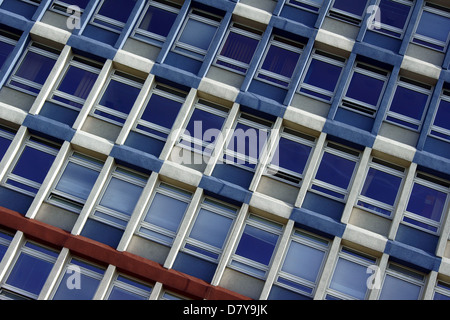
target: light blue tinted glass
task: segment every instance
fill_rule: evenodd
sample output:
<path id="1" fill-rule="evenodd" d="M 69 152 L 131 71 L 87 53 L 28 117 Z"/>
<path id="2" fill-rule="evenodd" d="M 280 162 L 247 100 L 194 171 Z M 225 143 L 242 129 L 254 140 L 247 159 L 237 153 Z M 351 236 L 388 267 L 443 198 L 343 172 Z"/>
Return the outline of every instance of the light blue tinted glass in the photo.
<path id="1" fill-rule="evenodd" d="M 99 204 L 111 209 L 121 212 L 128 215 L 131 215 L 138 200 L 142 191 L 142 187 L 133 184 L 113 177 L 109 183 L 107 188 Z"/>
<path id="2" fill-rule="evenodd" d="M 394 277 L 390 275 L 386 275 L 383 285 L 379 300 L 415 300 L 419 299 L 420 290 L 421 290 L 420 286 L 416 285 L 400 279 Z"/>
<path id="3" fill-rule="evenodd" d="M 436 292 L 434 295 L 433 300 L 450 300 L 450 296 L 444 295 L 440 293 Z"/>
<path id="4" fill-rule="evenodd" d="M 377 200 L 389 205 L 394 205 L 395 200 L 401 184 L 402 179 L 401 178 L 373 168 L 370 168 L 367 175 L 363 188 L 361 192 L 361 195 Z"/>
<path id="5" fill-rule="evenodd" d="M 183 216 L 187 208 L 188 203 L 184 202 L 162 194 L 156 193 L 151 205 L 144 220 L 147 222 L 157 226 L 171 231 L 176 232 Z"/>
<path id="6" fill-rule="evenodd" d="M 406 23 L 409 13 L 411 6 L 403 4 L 390 0 L 381 0 L 379 4 L 379 9 L 381 13 L 380 17 L 381 19 L 381 23 L 385 24 L 401 29 L 403 29 Z"/>
<path id="7" fill-rule="evenodd" d="M 427 11 L 423 11 L 420 20 L 419 24 L 417 28 L 416 33 L 430 38 L 444 42 L 447 42 L 448 40 L 450 29 L 450 19 L 443 16 L 432 13 Z"/>
<path id="8" fill-rule="evenodd" d="M 450 130 L 450 121 L 447 120 L 450 119 L 450 102 L 443 100 L 441 100 L 438 110 L 435 117 L 434 124 L 434 125 Z"/>
<path id="9" fill-rule="evenodd" d="M 313 59 L 310 64 L 308 71 L 304 79 L 304 82 L 310 85 L 332 92 L 334 92 L 339 78 L 342 70 L 342 67 L 331 64 L 317 59 Z"/>
<path id="10" fill-rule="evenodd" d="M 28 146 L 26 146 L 21 155 L 17 163 L 12 172 L 12 173 L 22 177 L 33 181 L 38 183 L 42 183 L 55 158 L 55 156 Z"/>
<path id="11" fill-rule="evenodd" d="M 60 84 L 58 90 L 82 99 L 86 99 L 88 96 L 97 78 L 97 74 L 72 66 L 70 66 Z"/>
<path id="12" fill-rule="evenodd" d="M 168 129 L 172 128 L 172 126 L 177 116 L 182 105 L 182 103 L 161 96 L 153 93 L 141 117 L 141 119 L 157 124 Z"/>
<path id="13" fill-rule="evenodd" d="M 71 162 L 69 162 L 56 187 L 57 190 L 64 192 L 82 199 L 86 200 L 99 174 L 99 172 L 82 166 Z"/>
<path id="14" fill-rule="evenodd" d="M 367 2 L 367 0 L 360 0 L 356 1 L 352 0 L 334 0 L 333 7 L 333 8 L 341 10 L 346 12 L 351 13 L 357 16 L 361 16 L 364 12 Z"/>
<path id="15" fill-rule="evenodd" d="M 92 278 L 88 276 L 81 273 L 75 274 L 75 271 L 70 271 L 65 273 L 63 278 L 52 300 L 91 300 L 94 296 L 100 282 L 100 280 Z M 79 288 L 75 286 L 77 280 L 79 283 Z M 80 277 L 77 279 L 75 278 Z"/>
<path id="16" fill-rule="evenodd" d="M 317 280 L 318 273 L 324 258 L 325 254 L 324 252 L 310 247 L 306 245 L 296 242 L 292 241 L 288 251 L 284 262 L 282 267 L 282 271 L 288 272 L 294 275 L 307 280 L 314 282 Z"/>
<path id="17" fill-rule="evenodd" d="M 200 140 L 203 140 L 206 142 L 214 142 L 204 140 L 206 138 L 205 133 L 207 130 L 211 130 L 210 133 L 214 133 L 212 137 L 216 137 L 223 124 L 225 120 L 223 117 L 219 116 L 203 110 L 196 108 L 193 113 L 189 122 L 186 128 L 190 136 Z M 212 136 L 208 136 L 208 138 Z"/>
<path id="18" fill-rule="evenodd" d="M 179 39 L 180 42 L 190 45 L 194 47 L 199 48 L 204 50 L 208 50 L 208 49 L 217 29 L 217 27 L 192 19 L 189 19 Z"/>
<path id="19" fill-rule="evenodd" d="M 366 273 L 367 267 L 349 261 L 345 259 L 339 258 L 338 262 L 336 266 L 330 286 L 330 288 L 346 294 L 358 299 L 364 299 L 366 294 L 367 288 L 366 282 L 370 274 Z"/>
<path id="20" fill-rule="evenodd" d="M 428 100 L 428 95 L 426 94 L 402 87 L 403 86 L 398 86 L 396 90 L 395 94 L 390 107 L 390 111 L 392 111 L 412 118 L 417 120 L 421 120 L 424 111 Z"/>
<path id="21" fill-rule="evenodd" d="M 238 34 L 239 33 L 230 32 L 220 54 L 221 55 L 244 63 L 249 64 L 252 58 L 257 46 L 259 42 L 257 39 L 250 38 L 244 35 Z"/>
<path id="22" fill-rule="evenodd" d="M 290 78 L 292 76 L 298 61 L 300 57 L 300 54 L 274 45 L 271 45 L 268 51 L 262 66 L 262 69 Z"/>
<path id="23" fill-rule="evenodd" d="M 150 6 L 145 15 L 139 26 L 139 28 L 159 35 L 165 37 L 169 34 L 171 28 L 178 14 L 175 13 L 151 6 Z"/>
<path id="24" fill-rule="evenodd" d="M 125 23 L 127 20 L 133 8 L 136 3 L 136 0 L 104 0 L 103 4 L 99 11 L 99 14 L 118 21 Z"/>
<path id="25" fill-rule="evenodd" d="M 240 241 L 237 249 L 235 254 L 242 256 L 260 263 L 268 266 L 275 248 L 275 246 L 278 240 L 278 235 L 268 232 L 252 226 L 247 225 L 245 228 Z"/>
<path id="26" fill-rule="evenodd" d="M 111 291 L 110 296 L 109 294 L 108 300 L 148 300 L 148 298 L 129 291 L 119 287 L 114 287 Z"/>
<path id="27" fill-rule="evenodd" d="M 308 160 L 312 148 L 297 142 L 281 137 L 275 155 L 277 155 L 273 158 L 271 163 L 280 166 L 280 167 L 297 173 L 302 174 Z"/>
<path id="28" fill-rule="evenodd" d="M 231 226 L 233 220 L 229 218 L 220 215 L 204 209 L 200 209 L 194 225 L 189 236 L 194 239 L 198 240 L 216 247 L 221 249 L 227 236 Z"/>
<path id="29" fill-rule="evenodd" d="M 26 291 L 33 294 L 38 295 L 42 288 L 53 266 L 53 263 L 46 261 L 40 259 L 29 255 L 30 254 L 21 253 L 14 266 L 6 282 L 8 284 Z"/>
<path id="30" fill-rule="evenodd" d="M 100 105 L 119 111 L 128 115 L 140 91 L 140 89 L 126 84 L 115 80 L 111 80 L 100 101 Z"/>
<path id="31" fill-rule="evenodd" d="M 415 183 L 411 192 L 411 195 L 408 203 L 407 210 L 410 212 L 415 213 L 423 217 L 431 219 L 437 222 L 439 222 L 441 218 L 445 204 L 447 194 L 443 192 Z"/>
<path id="32" fill-rule="evenodd" d="M 338 156 L 327 152 L 325 152 L 318 170 L 316 174 L 316 179 L 323 181 L 344 189 L 347 189 L 351 180 L 356 163 L 355 162 Z"/>
<path id="33" fill-rule="evenodd" d="M 377 106 L 384 86 L 384 81 L 356 72 L 352 75 L 352 79 L 347 90 L 346 96 L 373 106 Z"/>
<path id="34" fill-rule="evenodd" d="M 15 75 L 22 78 L 38 84 L 43 85 L 51 71 L 55 63 L 54 59 L 38 54 L 34 52 L 28 52 L 22 62 Z"/>
<path id="35" fill-rule="evenodd" d="M 10 44 L 0 41 L 0 68 L 2 67 L 5 61 L 14 48 L 14 46 Z"/>

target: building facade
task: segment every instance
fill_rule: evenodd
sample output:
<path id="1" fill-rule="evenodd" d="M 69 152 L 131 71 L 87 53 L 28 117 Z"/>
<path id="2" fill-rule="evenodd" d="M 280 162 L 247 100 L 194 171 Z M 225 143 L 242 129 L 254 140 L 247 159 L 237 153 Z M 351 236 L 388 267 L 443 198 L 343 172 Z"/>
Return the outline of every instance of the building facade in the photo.
<path id="1" fill-rule="evenodd" d="M 239 299 L 272 300 L 394 299 L 423 300 L 450 299 L 450 86 L 449 55 L 450 5 L 446 0 L 81 0 L 0 0 L 0 299 Z"/>

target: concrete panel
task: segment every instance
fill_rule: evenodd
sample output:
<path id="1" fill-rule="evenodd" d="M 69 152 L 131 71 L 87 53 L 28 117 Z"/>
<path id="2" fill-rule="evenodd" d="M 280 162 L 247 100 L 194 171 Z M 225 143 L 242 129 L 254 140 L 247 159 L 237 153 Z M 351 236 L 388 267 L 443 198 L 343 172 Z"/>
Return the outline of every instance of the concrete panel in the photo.
<path id="1" fill-rule="evenodd" d="M 70 232 L 73 228 L 77 219 L 78 219 L 79 215 L 75 213 L 58 207 L 47 203 L 42 203 L 42 204 L 35 218 L 37 220 L 54 226 Z"/>
<path id="2" fill-rule="evenodd" d="M 297 198 L 299 192 L 299 188 L 271 178 L 266 176 L 262 176 L 257 188 L 256 191 L 282 201 L 292 204 L 294 204 Z"/>
<path id="3" fill-rule="evenodd" d="M 220 286 L 233 291 L 254 299 L 259 299 L 262 289 L 264 285 L 264 281 L 250 276 L 237 271 L 232 269 L 226 268 L 226 269 L 220 282 L 219 285 Z"/>
<path id="4" fill-rule="evenodd" d="M 154 261 L 163 265 L 170 250 L 170 248 L 159 244 L 147 239 L 134 235 L 132 238 L 127 250 L 129 252 L 150 260 Z"/>
<path id="5" fill-rule="evenodd" d="M 379 216 L 358 208 L 353 208 L 349 221 L 349 224 L 368 230 L 383 236 L 388 236 L 391 224 L 391 220 Z"/>

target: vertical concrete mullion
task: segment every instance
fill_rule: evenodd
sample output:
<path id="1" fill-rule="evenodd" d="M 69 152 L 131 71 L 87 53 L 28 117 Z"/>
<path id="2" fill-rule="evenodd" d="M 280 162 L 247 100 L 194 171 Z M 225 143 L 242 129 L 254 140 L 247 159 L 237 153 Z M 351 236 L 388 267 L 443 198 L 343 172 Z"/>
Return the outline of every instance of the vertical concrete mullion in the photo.
<path id="1" fill-rule="evenodd" d="M 22 145 L 28 136 L 28 131 L 25 126 L 21 126 L 17 132 L 15 136 L 7 150 L 0 163 L 0 181 L 3 181 L 11 165 L 14 161 Z"/>
<path id="2" fill-rule="evenodd" d="M 110 286 L 113 280 L 116 273 L 116 267 L 112 265 L 108 265 L 108 266 L 98 287 L 94 296 L 92 300 L 104 300 L 106 296 L 108 289 Z"/>
<path id="3" fill-rule="evenodd" d="M 7 272 L 11 265 L 19 250 L 25 241 L 26 241 L 24 233 L 20 231 L 17 231 L 14 236 L 10 243 L 8 248 L 5 254 L 0 262 L 0 283 L 3 283 L 5 281 L 5 277 Z"/>
<path id="4" fill-rule="evenodd" d="M 337 261 L 342 239 L 336 236 L 333 241 L 321 276 L 317 284 L 316 290 L 314 296 L 314 300 L 321 300 L 325 299 L 326 293 L 327 288 L 330 281 Z"/>
<path id="5" fill-rule="evenodd" d="M 62 271 L 63 271 L 66 264 L 70 259 L 70 252 L 68 248 L 63 248 L 60 253 L 41 291 L 38 297 L 38 300 L 49 300 L 56 284 Z"/>

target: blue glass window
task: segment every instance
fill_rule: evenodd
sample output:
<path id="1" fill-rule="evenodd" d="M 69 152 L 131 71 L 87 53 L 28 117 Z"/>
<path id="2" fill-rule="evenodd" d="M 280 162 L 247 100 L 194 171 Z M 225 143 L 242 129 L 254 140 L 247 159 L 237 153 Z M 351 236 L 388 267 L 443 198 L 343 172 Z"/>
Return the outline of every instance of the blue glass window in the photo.
<path id="1" fill-rule="evenodd" d="M 120 33 L 127 21 L 136 3 L 136 0 L 101 0 L 92 19 L 91 23 L 95 25 L 106 29 L 115 32 Z"/>
<path id="2" fill-rule="evenodd" d="M 151 200 L 146 213 L 143 217 L 139 230 L 139 234 L 142 236 L 165 245 L 171 245 L 177 233 L 178 229 L 191 200 L 192 194 L 184 190 L 168 185 L 164 183 L 160 183 Z"/>
<path id="3" fill-rule="evenodd" d="M 74 56 L 63 72 L 61 77 L 58 80 L 58 84 L 51 98 L 51 100 L 70 108 L 77 110 L 81 109 L 91 90 L 97 78 L 101 68 L 99 64 L 92 61 L 85 60 L 84 58 Z"/>
<path id="4" fill-rule="evenodd" d="M 187 93 L 185 92 L 179 91 L 172 88 L 157 84 L 152 90 L 145 107 L 141 112 L 139 119 L 133 129 L 140 133 L 165 141 L 170 133 L 176 118 L 185 100 Z"/>
<path id="5" fill-rule="evenodd" d="M 309 161 L 312 149 L 313 149 L 315 140 L 314 138 L 300 133 L 284 127 L 279 139 L 278 144 L 274 152 L 271 156 L 271 159 L 266 172 L 268 174 L 278 178 L 292 183 L 297 184 L 302 180 L 304 171 Z"/>
<path id="6" fill-rule="evenodd" d="M 323 0 L 288 0 L 287 3 L 291 5 L 296 6 L 309 11 L 318 12 L 323 3 Z"/>
<path id="7" fill-rule="evenodd" d="M 357 204 L 362 207 L 374 213 L 381 214 L 390 217 L 393 211 L 400 189 L 403 179 L 405 169 L 401 167 L 387 163 L 381 160 L 373 158 L 369 166 L 364 184 L 360 193 L 360 196 Z"/>
<path id="8" fill-rule="evenodd" d="M 400 78 L 392 98 L 389 109 L 386 116 L 386 120 L 401 126 L 415 130 L 419 130 L 420 128 L 428 105 L 432 90 L 431 86 L 425 84 L 421 84 L 411 80 L 403 78 Z"/>
<path id="9" fill-rule="evenodd" d="M 434 117 L 433 123 L 430 134 L 438 138 L 443 139 L 450 142 L 450 122 L 447 120 L 450 119 L 450 91 L 444 90 L 441 95 L 437 110 Z"/>
<path id="10" fill-rule="evenodd" d="M 384 92 L 388 76 L 388 71 L 372 67 L 372 66 L 357 62 L 348 81 L 342 102 L 341 101 L 341 106 L 355 112 L 361 113 L 367 116 L 374 117 L 378 108 Z"/>
<path id="11" fill-rule="evenodd" d="M 37 192 L 45 178 L 55 158 L 58 151 L 57 146 L 36 138 L 30 137 L 23 146 L 11 170 L 7 176 L 6 185 L 11 188 L 20 192 L 34 196 Z"/>
<path id="12" fill-rule="evenodd" d="M 73 11 L 67 9 L 71 6 L 78 6 L 80 10 L 80 14 L 83 12 L 90 0 L 53 0 L 52 4 L 50 6 L 50 10 L 55 11 L 59 13 L 61 13 L 65 15 L 73 14 Z"/>
<path id="13" fill-rule="evenodd" d="M 64 273 L 63 273 L 58 286 L 53 296 L 52 300 L 91 300 L 94 296 L 96 292 L 104 273 L 104 270 L 98 267 L 86 263 L 80 260 L 72 259 L 65 269 Z"/>
<path id="14" fill-rule="evenodd" d="M 421 294 L 424 283 L 424 279 L 423 275 L 411 270 L 392 264 L 390 264 L 386 271 L 385 277 L 379 298 L 379 300 L 416 300 L 420 299 Z"/>
<path id="15" fill-rule="evenodd" d="M 381 32 L 394 37 L 401 38 L 405 29 L 410 16 L 410 12 L 412 8 L 412 1 L 398 0 L 380 0 L 378 6 L 379 6 L 381 23 L 380 27 L 373 30 Z"/>
<path id="16" fill-rule="evenodd" d="M 152 0 L 147 5 L 143 12 L 143 14 L 138 22 L 133 36 L 138 39 L 162 46 L 171 29 L 180 10 L 180 5 L 166 1 L 163 3 L 158 1 Z"/>
<path id="17" fill-rule="evenodd" d="M 325 148 L 318 168 L 312 183 L 311 189 L 323 194 L 339 199 L 345 199 L 356 171 L 357 164 L 359 161 L 359 152 L 328 142 Z"/>
<path id="18" fill-rule="evenodd" d="M 367 4 L 367 0 L 354 1 L 350 0 L 334 0 L 330 7 L 329 16 L 354 24 L 359 25 L 365 12 Z"/>
<path id="19" fill-rule="evenodd" d="M 150 286 L 123 276 L 119 275 L 114 281 L 111 289 L 108 296 L 108 300 L 148 300 L 152 291 L 152 287 Z"/>
<path id="20" fill-rule="evenodd" d="M 97 105 L 92 111 L 94 116 L 117 125 L 123 125 L 139 94 L 144 80 L 123 73 L 116 70 L 111 76 L 102 93 Z"/>
<path id="21" fill-rule="evenodd" d="M 434 293 L 433 300 L 450 300 L 450 285 L 447 283 L 438 280 L 435 287 L 435 291 Z"/>
<path id="22" fill-rule="evenodd" d="M 0 233 L 0 262 L 5 254 L 9 246 L 9 245 L 13 238 L 11 235 L 4 233 L 1 230 Z"/>
<path id="23" fill-rule="evenodd" d="M 51 48 L 35 43 L 31 43 L 18 63 L 12 75 L 9 80 L 8 85 L 14 88 L 34 95 L 38 94 L 50 73 L 60 53 Z"/>
<path id="24" fill-rule="evenodd" d="M 76 153 L 74 153 L 67 162 L 48 199 L 49 202 L 75 212 L 80 212 L 83 205 L 87 199 L 96 181 L 102 167 L 102 162 L 96 159 Z"/>
<path id="25" fill-rule="evenodd" d="M 1 29 L 0 30 L 0 69 L 1 69 L 4 63 L 11 53 L 16 45 L 20 37 L 20 35 Z"/>
<path id="26" fill-rule="evenodd" d="M 55 262 L 58 255 L 57 253 L 46 248 L 34 244 L 30 242 L 26 242 L 20 250 L 20 252 L 13 263 L 12 269 L 8 273 L 5 283 L 2 287 L 16 293 L 33 299 L 37 298 Z"/>
<path id="27" fill-rule="evenodd" d="M 273 36 L 267 47 L 256 76 L 257 79 L 270 82 L 272 84 L 286 88 L 288 87 L 301 55 L 303 47 L 303 44 L 284 38 L 277 36 Z"/>
<path id="28" fill-rule="evenodd" d="M 215 144 L 221 132 L 223 125 L 228 114 L 228 108 L 201 99 L 196 104 L 190 116 L 189 120 L 181 137 L 180 144 L 188 147 L 189 149 L 209 155 L 212 153 Z"/>
<path id="29" fill-rule="evenodd" d="M 276 247 L 282 231 L 282 225 L 253 215 L 250 215 L 247 220 L 242 232 L 238 245 L 232 258 L 231 265 L 237 269 L 264 279 L 268 270 Z"/>
<path id="30" fill-rule="evenodd" d="M 325 101 L 330 102 L 333 97 L 345 63 L 345 59 L 337 56 L 335 56 L 319 50 L 315 50 L 311 57 L 306 69 L 307 70 L 304 74 L 299 88 L 299 92 Z"/>
<path id="31" fill-rule="evenodd" d="M 222 18 L 196 9 L 192 9 L 185 21 L 176 39 L 173 49 L 173 51 L 187 56 L 194 59 L 202 61 L 207 52 L 216 33 Z"/>
<path id="32" fill-rule="evenodd" d="M 438 233 L 447 204 L 447 199 L 450 183 L 418 172 L 416 176 L 405 213 L 402 221 L 414 226 L 434 233 Z"/>
<path id="33" fill-rule="evenodd" d="M 329 248 L 329 244 L 327 240 L 298 230 L 294 230 L 285 256 L 279 272 L 274 284 L 276 286 L 281 287 L 305 296 L 312 298 L 319 278 L 320 273 L 325 262 Z"/>
<path id="34" fill-rule="evenodd" d="M 250 115 L 242 113 L 236 122 L 232 134 L 225 150 L 224 159 L 227 163 L 241 165 L 245 168 L 254 170 L 258 161 L 260 154 L 264 147 L 269 136 L 269 130 L 273 124 L 268 121 L 254 117 Z"/>
<path id="35" fill-rule="evenodd" d="M 216 66 L 217 65 L 238 73 L 245 74 L 253 57 L 257 47 L 261 38 L 261 32 L 235 23 L 233 23 L 228 31 L 222 46 L 219 48 L 219 52 L 215 62 Z"/>
<path id="36" fill-rule="evenodd" d="M 8 128 L 1 126 L 0 127 L 0 162 L 1 160 L 5 154 L 15 136 L 15 132 Z"/>
<path id="37" fill-rule="evenodd" d="M 425 2 L 420 18 L 418 21 L 412 41 L 417 44 L 425 46 L 429 48 L 443 52 L 447 50 L 449 40 L 450 28 L 450 15 L 449 10 L 431 3 Z"/>
<path id="38" fill-rule="evenodd" d="M 333 297 L 340 299 L 358 299 L 362 300 L 365 299 L 368 291 L 367 281 L 370 276 L 370 272 L 367 272 L 369 266 L 376 264 L 376 259 L 366 255 L 347 248 L 341 248 L 339 255 L 327 293 Z"/>

